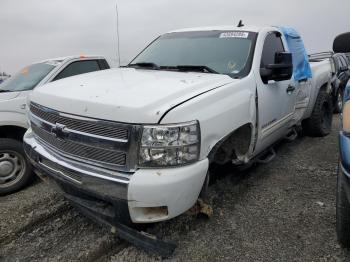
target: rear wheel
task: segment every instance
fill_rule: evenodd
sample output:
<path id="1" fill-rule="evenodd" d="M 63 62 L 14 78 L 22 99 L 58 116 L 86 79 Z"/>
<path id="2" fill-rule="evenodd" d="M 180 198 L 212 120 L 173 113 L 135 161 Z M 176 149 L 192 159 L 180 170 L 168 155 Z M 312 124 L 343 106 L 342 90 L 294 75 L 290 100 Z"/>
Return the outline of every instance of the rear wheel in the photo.
<path id="1" fill-rule="evenodd" d="M 12 139 L 0 139 L 0 195 L 9 194 L 14 192 L 22 188 L 29 182 L 33 175 L 32 174 L 31 166 L 29 162 L 26 158 L 22 143 L 19 141 Z"/>
<path id="2" fill-rule="evenodd" d="M 341 113 L 343 108 L 343 89 L 342 91 L 341 87 L 337 93 L 337 96 L 334 107 L 334 113 Z"/>
<path id="3" fill-rule="evenodd" d="M 311 117 L 303 121 L 303 129 L 306 134 L 311 136 L 322 137 L 327 135 L 331 132 L 332 124 L 333 112 L 332 101 L 330 96 L 326 90 L 320 90 L 317 98 L 315 104 Z"/>
<path id="4" fill-rule="evenodd" d="M 348 195 L 349 197 L 350 183 L 350 179 L 343 172 L 340 165 L 338 169 L 337 188 L 336 211 L 336 228 L 338 240 L 343 246 L 348 247 L 350 246 L 350 205 Z"/>

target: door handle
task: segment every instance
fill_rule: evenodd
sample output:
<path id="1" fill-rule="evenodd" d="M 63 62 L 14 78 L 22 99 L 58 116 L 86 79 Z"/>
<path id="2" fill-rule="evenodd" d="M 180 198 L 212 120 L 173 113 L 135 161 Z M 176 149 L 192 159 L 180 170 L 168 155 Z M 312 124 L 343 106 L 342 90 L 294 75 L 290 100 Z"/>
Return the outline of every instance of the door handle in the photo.
<path id="1" fill-rule="evenodd" d="M 295 88 L 296 90 L 295 86 L 289 85 L 287 89 L 286 90 L 287 93 L 290 93 L 294 92 Z"/>

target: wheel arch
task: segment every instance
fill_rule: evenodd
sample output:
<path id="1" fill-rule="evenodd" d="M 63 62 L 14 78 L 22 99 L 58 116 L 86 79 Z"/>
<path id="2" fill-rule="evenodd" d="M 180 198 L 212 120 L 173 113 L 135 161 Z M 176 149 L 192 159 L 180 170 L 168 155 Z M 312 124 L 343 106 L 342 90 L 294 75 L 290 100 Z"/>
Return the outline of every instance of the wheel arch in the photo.
<path id="1" fill-rule="evenodd" d="M 212 148 L 208 155 L 209 163 L 215 163 L 224 164 L 232 160 L 238 163 L 243 163 L 248 162 L 250 154 L 253 150 L 255 138 L 254 137 L 254 125 L 251 123 L 246 123 L 233 131 L 218 141 Z"/>
<path id="2" fill-rule="evenodd" d="M 9 138 L 21 141 L 23 140 L 24 133 L 25 133 L 27 129 L 21 126 L 9 125 L 2 125 L 4 126 L 0 126 L 0 138 Z"/>

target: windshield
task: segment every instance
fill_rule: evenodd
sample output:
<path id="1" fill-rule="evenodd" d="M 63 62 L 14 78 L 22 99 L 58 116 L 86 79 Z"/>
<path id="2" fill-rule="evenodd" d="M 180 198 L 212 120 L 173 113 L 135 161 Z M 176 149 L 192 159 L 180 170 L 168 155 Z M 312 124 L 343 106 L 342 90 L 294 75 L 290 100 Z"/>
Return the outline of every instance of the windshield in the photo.
<path id="1" fill-rule="evenodd" d="M 8 92 L 32 90 L 45 76 L 55 68 L 55 65 L 47 63 L 38 63 L 29 66 L 23 69 L 18 73 L 0 85 L 0 91 L 8 91 Z"/>
<path id="2" fill-rule="evenodd" d="M 208 68 L 220 74 L 226 74 L 232 77 L 242 77 L 248 74 L 251 67 L 253 51 L 255 45 L 256 33 L 239 31 L 201 31 L 199 32 L 181 32 L 165 34 L 157 39 L 138 55 L 129 65 L 141 64 L 156 65 L 152 69 L 163 69 L 179 66 L 200 66 Z"/>

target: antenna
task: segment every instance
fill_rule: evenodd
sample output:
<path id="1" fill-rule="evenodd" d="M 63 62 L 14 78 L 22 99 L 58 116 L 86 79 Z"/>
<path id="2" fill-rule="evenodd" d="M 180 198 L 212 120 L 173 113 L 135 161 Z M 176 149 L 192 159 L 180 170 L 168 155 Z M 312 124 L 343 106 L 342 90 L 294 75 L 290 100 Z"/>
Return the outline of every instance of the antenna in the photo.
<path id="1" fill-rule="evenodd" d="M 121 66 L 120 57 L 120 43 L 119 38 L 120 40 L 119 33 L 119 18 L 118 7 L 118 3 L 117 3 L 118 1 L 116 0 L 116 7 L 117 23 L 117 50 L 118 64 L 119 68 Z"/>
<path id="2" fill-rule="evenodd" d="M 244 25 L 242 21 L 243 20 L 240 20 L 238 25 L 236 26 L 239 27 L 243 27 Z"/>

